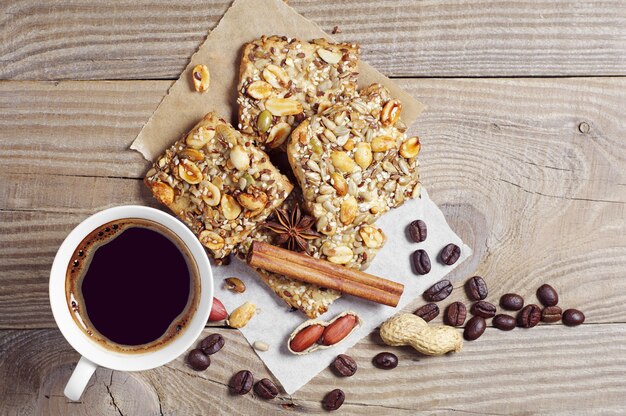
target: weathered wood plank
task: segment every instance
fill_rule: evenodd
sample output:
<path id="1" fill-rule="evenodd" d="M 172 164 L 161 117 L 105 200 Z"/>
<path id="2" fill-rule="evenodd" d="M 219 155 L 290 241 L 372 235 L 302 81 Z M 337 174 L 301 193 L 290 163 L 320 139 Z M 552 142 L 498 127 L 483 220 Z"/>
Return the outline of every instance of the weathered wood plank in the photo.
<path id="1" fill-rule="evenodd" d="M 583 308 L 590 322 L 624 322 L 626 247 L 626 154 L 624 114 L 626 79 L 599 79 L 433 80 L 402 80 L 403 85 L 430 106 L 413 129 L 423 139 L 422 177 L 433 198 L 439 203 L 455 230 L 475 249 L 475 255 L 454 274 L 462 279 L 476 272 L 485 276 L 491 288 L 491 300 L 508 291 L 518 291 L 532 302 L 535 288 L 547 280 L 560 290 L 563 305 Z M 1 102 L 0 163 L 5 169 L 4 181 L 0 181 L 0 308 L 0 328 L 37 328 L 53 326 L 47 299 L 48 272 L 57 247 L 71 228 L 91 213 L 110 206 L 132 203 L 156 205 L 139 180 L 148 165 L 137 153 L 126 150 L 159 98 L 155 90 L 165 91 L 169 82 L 68 82 L 54 83 L 0 82 L 0 91 L 13 98 Z M 35 97 L 40 90 L 56 114 L 46 113 Z M 453 292 L 453 299 L 464 300 L 462 290 Z M 78 107 L 85 116 L 71 117 Z M 130 113 L 135 114 L 126 120 L 121 115 Z M 90 149 L 99 149 L 95 157 Z"/>
<path id="2" fill-rule="evenodd" d="M 626 368 L 626 327 L 623 323 L 566 328 L 558 326 L 544 327 L 507 333 L 491 329 L 478 341 L 466 343 L 462 353 L 441 357 L 424 357 L 405 347 L 391 349 L 399 356 L 400 364 L 394 371 L 384 371 L 372 367 L 371 359 L 376 353 L 388 349 L 374 336 L 359 343 L 347 352 L 357 360 L 359 369 L 352 378 L 337 378 L 329 369 L 322 372 L 302 389 L 291 396 L 283 394 L 268 403 L 253 395 L 231 396 L 225 385 L 235 372 L 244 368 L 252 371 L 256 379 L 271 376 L 238 331 L 215 328 L 207 329 L 204 333 L 219 332 L 227 339 L 225 348 L 212 358 L 212 366 L 204 372 L 194 372 L 184 362 L 182 357 L 163 367 L 139 373 L 122 373 L 98 368 L 80 403 L 69 403 L 61 393 L 78 357 L 57 330 L 0 331 L 0 414 L 88 415 L 253 414 L 267 415 L 285 412 L 322 413 L 321 400 L 326 392 L 334 388 L 344 389 L 347 397 L 341 414 L 414 414 L 419 411 L 429 414 L 469 413 L 486 414 L 559 414 L 586 413 L 618 414 L 626 412 L 626 385 L 622 382 Z"/>
<path id="3" fill-rule="evenodd" d="M 435 1 L 416 2 L 409 0 L 382 2 L 370 0 L 316 1 L 292 0 L 290 5 L 329 32 L 337 25 L 342 31 L 336 39 L 360 42 L 363 47 L 363 58 L 386 74 L 398 76 L 503 76 L 554 75 L 626 75 L 626 10 L 620 0 L 602 0 L 579 2 L 542 0 L 529 2 Z M 190 57 L 228 8 L 230 1 L 207 2 L 198 0 L 170 1 L 121 1 L 112 6 L 107 3 L 58 0 L 0 1 L 0 24 L 3 28 L 0 38 L 0 79 L 176 79 Z"/>

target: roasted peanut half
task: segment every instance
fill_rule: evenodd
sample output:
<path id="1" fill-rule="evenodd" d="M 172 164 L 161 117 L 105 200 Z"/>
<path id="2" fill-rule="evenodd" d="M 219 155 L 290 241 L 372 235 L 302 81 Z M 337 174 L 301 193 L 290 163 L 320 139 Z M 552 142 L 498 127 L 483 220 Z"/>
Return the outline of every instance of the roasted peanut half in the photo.
<path id="1" fill-rule="evenodd" d="M 273 97 L 266 100 L 265 107 L 272 115 L 277 116 L 281 116 L 294 115 L 302 113 L 303 109 L 302 105 L 300 102 L 290 99 L 281 98 Z"/>
<path id="2" fill-rule="evenodd" d="M 384 242 L 384 236 L 381 230 L 369 225 L 365 225 L 358 231 L 361 237 L 368 248 L 376 248 L 381 247 Z"/>
<path id="3" fill-rule="evenodd" d="M 232 149 L 230 153 L 230 160 L 235 168 L 240 171 L 248 169 L 250 166 L 250 158 L 243 146 L 239 145 L 235 145 Z"/>
<path id="4" fill-rule="evenodd" d="M 266 143 L 269 148 L 277 148 L 281 146 L 286 140 L 289 136 L 291 132 L 291 127 L 288 123 L 282 122 L 277 124 L 271 129 Z"/>
<path id="5" fill-rule="evenodd" d="M 421 145 L 418 137 L 414 136 L 406 140 L 401 144 L 400 149 L 400 155 L 406 158 L 411 158 L 415 157 L 420 153 Z"/>
<path id="6" fill-rule="evenodd" d="M 389 136 L 378 136 L 373 139 L 371 143 L 372 151 L 377 152 L 383 152 L 391 149 L 396 146 L 396 141 L 393 137 Z"/>
<path id="7" fill-rule="evenodd" d="M 215 129 L 210 129 L 202 126 L 192 131 L 187 135 L 186 140 L 186 144 L 192 148 L 199 149 L 206 145 L 215 135 Z"/>
<path id="8" fill-rule="evenodd" d="M 196 184 L 200 183 L 203 178 L 202 173 L 200 169 L 195 163 L 190 160 L 186 159 L 181 159 L 178 166 L 178 171 L 180 178 L 190 184 Z"/>
<path id="9" fill-rule="evenodd" d="M 220 204 L 221 209 L 224 216 L 227 220 L 231 220 L 235 219 L 241 214 L 242 208 L 236 200 L 230 195 L 226 194 L 222 196 Z"/>
<path id="10" fill-rule="evenodd" d="M 345 246 L 339 246 L 335 248 L 327 250 L 325 254 L 327 255 L 329 261 L 336 264 L 345 264 L 349 263 L 352 259 L 353 255 L 353 251 L 349 247 Z"/>
<path id="11" fill-rule="evenodd" d="M 334 172 L 330 175 L 330 179 L 333 186 L 336 191 L 338 196 L 343 196 L 347 194 L 348 192 L 348 185 L 346 181 L 341 174 L 337 173 L 338 172 Z"/>
<path id="12" fill-rule="evenodd" d="M 154 182 L 150 185 L 154 196 L 157 200 L 165 205 L 169 205 L 173 203 L 175 194 L 173 189 L 169 185 L 162 182 Z"/>
<path id="13" fill-rule="evenodd" d="M 237 201 L 245 208 L 251 211 L 256 211 L 264 208 L 268 201 L 268 196 L 261 189 L 254 186 L 249 186 L 246 192 L 242 193 L 237 196 Z"/>
<path id="14" fill-rule="evenodd" d="M 195 162 L 201 161 L 204 159 L 204 155 L 198 150 L 191 148 L 186 148 L 179 153 L 179 157 L 188 159 Z"/>
<path id="15" fill-rule="evenodd" d="M 321 48 L 317 50 L 317 53 L 321 59 L 330 64 L 337 64 L 341 59 L 343 55 L 340 52 L 332 51 L 322 48 Z"/>
<path id="16" fill-rule="evenodd" d="M 346 152 L 342 151 L 333 151 L 330 156 L 331 162 L 335 168 L 344 173 L 351 173 L 355 170 L 356 166 L 355 162 Z"/>
<path id="17" fill-rule="evenodd" d="M 209 88 L 210 82 L 210 74 L 207 66 L 202 64 L 195 66 L 192 71 L 192 77 L 195 90 L 199 92 L 204 92 Z"/>
<path id="18" fill-rule="evenodd" d="M 387 126 L 394 125 L 398 120 L 401 112 L 402 106 L 399 100 L 395 99 L 392 99 L 385 104 L 380 115 L 381 123 L 383 126 Z"/>
<path id="19" fill-rule="evenodd" d="M 203 182 L 204 186 L 202 190 L 202 198 L 205 203 L 210 206 L 216 206 L 220 203 L 221 197 L 221 193 L 218 187 L 210 182 L 207 181 Z"/>
<path id="20" fill-rule="evenodd" d="M 247 94 L 256 99 L 263 99 L 267 98 L 271 95 L 272 91 L 272 85 L 264 81 L 259 80 L 249 84 L 246 90 Z"/>
<path id="21" fill-rule="evenodd" d="M 214 232 L 207 230 L 203 230 L 199 235 L 199 239 L 202 244 L 206 247 L 212 250 L 218 250 L 224 247 L 226 241 L 220 235 Z"/>
<path id="22" fill-rule="evenodd" d="M 340 220 L 344 225 L 348 225 L 352 223 L 356 217 L 357 211 L 358 210 L 357 201 L 354 196 L 350 195 L 341 203 L 340 210 Z"/>
<path id="23" fill-rule="evenodd" d="M 278 89 L 287 86 L 290 79 L 288 75 L 285 70 L 278 66 L 272 64 L 268 64 L 265 68 L 262 73 L 263 78 L 273 87 Z"/>
<path id="24" fill-rule="evenodd" d="M 232 312 L 227 320 L 227 324 L 233 328 L 241 328 L 247 325 L 254 315 L 256 311 L 256 306 L 250 302 L 247 302 L 237 308 Z"/>
<path id="25" fill-rule="evenodd" d="M 362 142 L 357 144 L 354 156 L 356 162 L 361 168 L 365 169 L 371 164 L 373 159 L 372 150 L 370 144 Z"/>

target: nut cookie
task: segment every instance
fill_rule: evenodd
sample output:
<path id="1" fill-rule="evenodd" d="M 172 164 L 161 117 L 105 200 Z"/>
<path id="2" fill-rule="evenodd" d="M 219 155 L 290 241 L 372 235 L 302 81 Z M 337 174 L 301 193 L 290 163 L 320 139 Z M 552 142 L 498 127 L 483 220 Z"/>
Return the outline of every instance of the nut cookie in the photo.
<path id="1" fill-rule="evenodd" d="M 258 224 L 263 222 L 285 199 L 294 187 L 271 163 L 267 155 L 252 144 L 251 138 L 241 134 L 215 113 L 211 112 L 206 115 L 190 132 L 165 151 L 148 172 L 144 181 L 158 201 L 170 208 L 198 237 L 201 243 L 218 259 L 227 256 Z"/>
<path id="2" fill-rule="evenodd" d="M 406 126 L 400 121 L 401 103 L 391 97 L 387 88 L 375 83 L 361 91 L 360 96 L 338 103 L 304 121 L 293 131 L 287 150 L 290 164 L 303 192 L 306 211 L 315 218 L 317 231 L 327 235 L 344 234 L 345 230 L 364 224 L 371 224 L 386 211 L 402 204 L 405 199 L 419 197 L 420 189 L 417 155 L 420 149 L 419 137 L 405 137 Z"/>
<path id="3" fill-rule="evenodd" d="M 267 149 L 282 148 L 292 130 L 306 118 L 345 98 L 354 95 L 356 91 L 357 69 L 359 50 L 358 45 L 345 43 L 335 44 L 323 39 L 316 39 L 308 42 L 286 37 L 272 36 L 264 36 L 245 45 L 242 55 L 238 88 L 239 120 L 239 131 L 257 136 L 257 144 Z"/>
<path id="4" fill-rule="evenodd" d="M 308 240 L 308 251 L 310 255 L 352 268 L 361 269 L 367 268 L 386 240 L 384 233 L 377 227 L 366 224 L 348 230 L 342 235 L 336 234 L 332 236 L 321 235 L 317 238 Z M 326 312 L 331 304 L 341 296 L 340 292 L 297 280 L 281 275 L 257 269 L 263 280 L 274 292 L 290 306 L 303 312 L 310 318 L 314 318 Z M 253 241 L 261 241 L 279 245 L 279 235 L 270 228 L 260 225 L 252 234 L 248 236 L 236 250 L 238 256 L 245 257 Z M 292 213 L 297 203 L 300 208 L 303 204 L 300 191 L 297 187 L 282 205 L 281 210 Z M 277 222 L 275 213 L 268 223 Z"/>

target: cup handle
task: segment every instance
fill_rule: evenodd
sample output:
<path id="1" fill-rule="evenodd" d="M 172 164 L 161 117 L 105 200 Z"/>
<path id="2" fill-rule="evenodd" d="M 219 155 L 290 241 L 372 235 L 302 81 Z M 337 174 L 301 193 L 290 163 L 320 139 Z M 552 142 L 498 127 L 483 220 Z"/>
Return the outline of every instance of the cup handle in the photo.
<path id="1" fill-rule="evenodd" d="M 72 401 L 78 401 L 97 367 L 97 365 L 84 357 L 81 357 L 74 370 L 64 390 L 64 395 Z"/>

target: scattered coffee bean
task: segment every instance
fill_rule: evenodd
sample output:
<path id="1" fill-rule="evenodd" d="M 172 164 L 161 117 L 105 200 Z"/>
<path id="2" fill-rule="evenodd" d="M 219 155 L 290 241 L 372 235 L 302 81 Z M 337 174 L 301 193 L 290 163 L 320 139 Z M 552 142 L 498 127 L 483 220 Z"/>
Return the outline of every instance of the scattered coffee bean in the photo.
<path id="1" fill-rule="evenodd" d="M 541 319 L 543 322 L 552 323 L 559 322 L 557 321 L 561 320 L 562 315 L 562 311 L 560 307 L 556 306 L 548 306 L 542 310 Z"/>
<path id="2" fill-rule="evenodd" d="M 231 390 L 234 394 L 243 395 L 247 394 L 251 389 L 253 385 L 254 381 L 253 375 L 250 371 L 246 370 L 241 370 L 234 375 L 231 379 L 229 385 Z"/>
<path id="3" fill-rule="evenodd" d="M 383 369 L 393 369 L 397 367 L 398 363 L 398 359 L 396 355 L 392 353 L 388 352 L 381 352 L 375 356 L 373 360 L 373 364 L 377 367 Z"/>
<path id="4" fill-rule="evenodd" d="M 581 324 L 585 321 L 585 315 L 580 311 L 576 309 L 568 309 L 563 312 L 562 319 L 563 323 L 568 326 L 577 326 Z"/>
<path id="5" fill-rule="evenodd" d="M 342 405 L 345 399 L 345 393 L 339 389 L 335 389 L 330 392 L 324 397 L 323 404 L 324 409 L 329 411 L 333 411 L 339 409 Z"/>
<path id="6" fill-rule="evenodd" d="M 547 284 L 543 284 L 543 285 L 539 287 L 536 294 L 539 301 L 545 306 L 553 306 L 557 305 L 558 301 L 558 294 L 555 289 L 551 286 Z"/>
<path id="7" fill-rule="evenodd" d="M 454 302 L 447 307 L 446 312 L 444 316 L 444 321 L 447 325 L 456 326 L 462 326 L 465 321 L 467 313 L 467 309 L 463 303 L 456 301 L 458 302 Z"/>
<path id="8" fill-rule="evenodd" d="M 425 250 L 420 249 L 415 251 L 412 255 L 413 266 L 415 273 L 422 275 L 428 274 L 431 269 L 431 263 L 428 254 Z"/>
<path id="9" fill-rule="evenodd" d="M 466 285 L 467 289 L 468 295 L 471 299 L 476 301 L 483 300 L 487 297 L 488 293 L 487 286 L 484 280 L 479 276 L 474 276 L 468 280 Z"/>
<path id="10" fill-rule="evenodd" d="M 427 237 L 427 227 L 425 222 L 421 220 L 415 220 L 409 224 L 408 231 L 409 229 L 409 234 L 412 240 L 417 243 L 425 241 Z"/>
<path id="11" fill-rule="evenodd" d="M 448 280 L 441 280 L 435 284 L 425 291 L 423 296 L 427 301 L 432 302 L 437 302 L 443 300 L 449 296 L 453 289 L 452 283 Z"/>
<path id="12" fill-rule="evenodd" d="M 254 390 L 257 395 L 258 396 L 266 400 L 270 400 L 274 398 L 278 395 L 278 389 L 276 385 L 270 380 L 265 378 L 256 383 L 254 386 Z"/>
<path id="13" fill-rule="evenodd" d="M 349 377 L 355 374 L 357 370 L 357 364 L 355 360 L 349 356 L 344 354 L 339 354 L 331 364 L 331 366 L 337 374 L 345 377 Z"/>
<path id="14" fill-rule="evenodd" d="M 525 328 L 530 328 L 536 326 L 539 322 L 541 318 L 541 310 L 538 305 L 531 304 L 524 307 L 519 313 L 517 319 L 519 326 Z"/>
<path id="15" fill-rule="evenodd" d="M 484 332 L 486 328 L 486 323 L 485 319 L 479 316 L 474 316 L 469 320 L 465 326 L 464 333 L 464 338 L 469 341 L 477 340 Z"/>
<path id="16" fill-rule="evenodd" d="M 508 331 L 513 330 L 516 326 L 516 319 L 512 316 L 504 314 L 498 314 L 493 318 L 492 322 L 493 326 L 499 329 L 504 331 Z"/>
<path id="17" fill-rule="evenodd" d="M 500 306 L 505 309 L 515 311 L 522 309 L 524 305 L 524 301 L 521 296 L 516 294 L 509 293 L 504 295 L 500 298 Z"/>
<path id="18" fill-rule="evenodd" d="M 460 247 L 452 243 L 450 243 L 443 248 L 440 253 L 440 259 L 444 264 L 448 265 L 452 265 L 459 259 L 460 255 Z"/>
<path id="19" fill-rule="evenodd" d="M 422 318 L 427 322 L 429 322 L 433 319 L 439 315 L 440 310 L 438 306 L 434 303 L 428 303 L 417 309 L 414 314 Z"/>
<path id="20" fill-rule="evenodd" d="M 197 371 L 202 371 L 206 369 L 210 366 L 210 359 L 202 350 L 198 348 L 199 349 L 194 349 L 190 351 L 187 357 L 187 361 L 191 368 Z"/>
<path id="21" fill-rule="evenodd" d="M 225 341 L 222 335 L 214 333 L 208 336 L 201 342 L 200 347 L 203 352 L 207 355 L 211 355 L 217 353 L 225 345 Z"/>
<path id="22" fill-rule="evenodd" d="M 474 303 L 471 308 L 471 312 L 473 315 L 480 316 L 487 319 L 493 317 L 496 313 L 496 309 L 495 305 L 485 301 L 479 301 Z"/>

